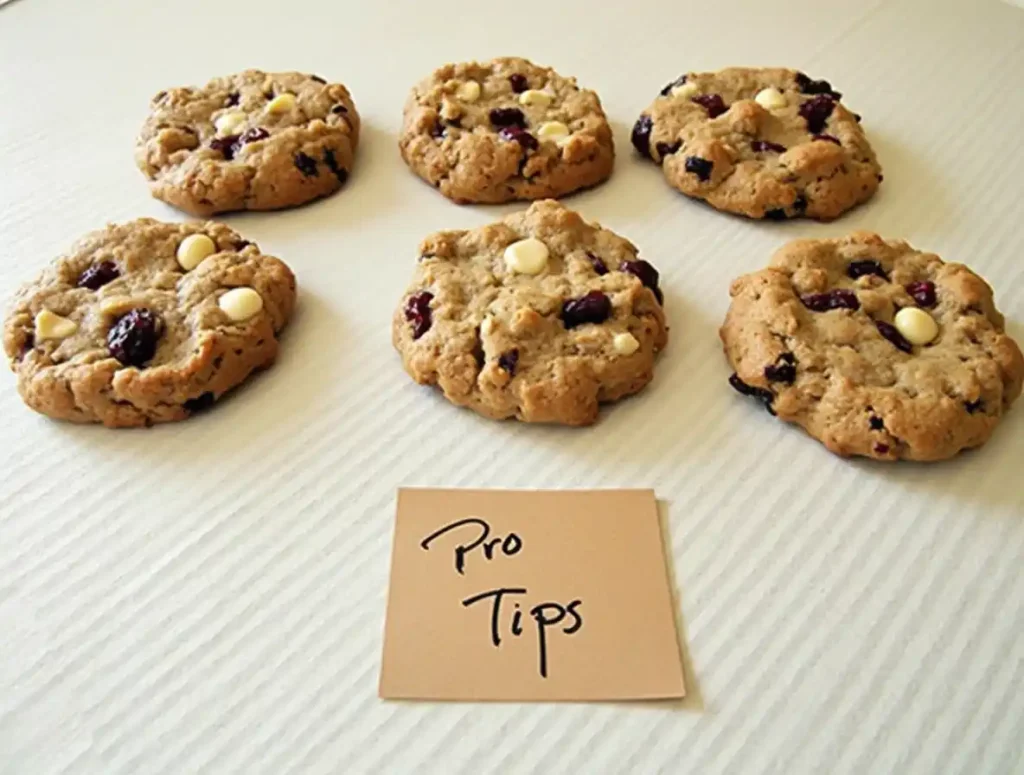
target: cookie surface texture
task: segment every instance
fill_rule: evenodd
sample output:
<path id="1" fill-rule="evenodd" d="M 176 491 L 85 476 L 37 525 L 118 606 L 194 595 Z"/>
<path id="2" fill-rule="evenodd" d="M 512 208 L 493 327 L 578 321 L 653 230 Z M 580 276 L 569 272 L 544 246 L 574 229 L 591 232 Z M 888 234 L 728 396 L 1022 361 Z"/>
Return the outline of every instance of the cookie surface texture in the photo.
<path id="1" fill-rule="evenodd" d="M 778 68 L 731 68 L 711 73 L 687 73 L 665 87 L 635 123 L 631 141 L 638 152 L 660 166 L 668 183 L 686 195 L 705 201 L 717 209 L 758 219 L 782 220 L 801 216 L 828 221 L 872 197 L 882 179 L 881 169 L 856 114 L 849 111 L 827 81 L 813 80 L 798 71 Z"/>
<path id="2" fill-rule="evenodd" d="M 183 419 L 209 406 L 255 371 L 272 365 L 278 350 L 278 335 L 291 316 L 296 296 L 295 276 L 282 261 L 261 253 L 258 247 L 224 225 L 213 223 L 169 224 L 143 218 L 87 234 L 17 294 L 4 323 L 4 349 L 26 405 L 52 418 L 84 423 L 97 422 L 112 427 L 144 426 Z"/>
<path id="3" fill-rule="evenodd" d="M 514 418 L 525 421 L 585 425 L 597 420 L 600 405 L 638 392 L 653 379 L 655 356 L 667 343 L 667 331 L 656 269 L 638 256 L 637 249 L 625 239 L 552 201 L 542 201 L 497 223 L 473 230 L 438 232 L 423 240 L 413 281 L 393 317 L 393 340 L 407 372 L 420 384 L 439 386 L 448 400 L 494 419 Z"/>
<path id="4" fill-rule="evenodd" d="M 574 80 L 520 58 L 499 58 L 483 63 L 446 64 L 414 87 L 406 103 L 399 145 L 408 167 L 450 199 L 460 203 L 496 203 L 557 197 L 600 183 L 611 175 L 614 159 L 613 135 L 596 93 L 579 87 Z"/>
<path id="5" fill-rule="evenodd" d="M 169 89 L 158 93 L 151 101 L 150 112 L 137 139 L 135 155 L 137 165 L 149 181 L 153 196 L 193 215 L 204 216 L 226 211 L 279 209 L 300 205 L 335 192 L 345 183 L 352 168 L 361 121 L 348 91 L 342 84 L 328 83 L 317 76 L 291 72 L 269 73 L 253 70 L 212 80 L 203 87 Z"/>
<path id="6" fill-rule="evenodd" d="M 994 305 L 992 288 L 964 265 L 944 262 L 937 256 L 867 232 L 856 232 L 843 239 L 799 240 L 781 247 L 766 269 L 736 279 L 731 286 L 732 303 L 720 332 L 727 358 L 735 372 L 730 381 L 735 390 L 760 400 L 777 417 L 799 425 L 834 453 L 890 460 L 939 461 L 986 442 L 1021 391 L 1024 363 L 1019 347 L 1004 331 L 1004 319 Z"/>

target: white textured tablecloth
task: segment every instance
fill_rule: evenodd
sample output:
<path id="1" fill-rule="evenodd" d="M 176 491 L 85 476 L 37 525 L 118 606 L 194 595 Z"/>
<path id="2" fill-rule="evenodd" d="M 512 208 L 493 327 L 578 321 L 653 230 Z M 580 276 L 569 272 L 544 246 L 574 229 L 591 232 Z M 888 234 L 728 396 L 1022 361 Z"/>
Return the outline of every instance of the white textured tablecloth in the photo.
<path id="1" fill-rule="evenodd" d="M 249 67 L 314 71 L 349 85 L 366 125 L 351 184 L 332 199 L 290 212 L 228 217 L 227 222 L 291 264 L 301 283 L 300 309 L 276 367 L 209 414 L 185 423 L 132 433 L 52 423 L 22 407 L 10 373 L 0 379 L 0 774 L 65 773 L 644 773 L 1002 773 L 1024 771 L 1024 581 L 1022 577 L 1024 405 L 1014 410 L 986 448 L 947 464 L 928 466 L 844 462 L 730 390 L 717 336 L 732 276 L 761 266 L 783 240 L 869 228 L 969 264 L 991 281 L 1014 334 L 1024 339 L 1024 11 L 999 2 L 711 0 L 362 2 L 240 0 L 23 0 L 0 10 L 0 294 L 5 299 L 80 234 L 113 219 L 183 217 L 150 198 L 132 159 L 133 139 L 153 92 Z M 395 144 L 408 87 L 443 61 L 524 54 L 598 90 L 614 123 L 620 156 L 613 179 L 571 205 L 632 239 L 661 271 L 673 336 L 651 387 L 584 430 L 497 424 L 456 409 L 406 378 L 390 345 L 390 316 L 411 274 L 419 239 L 433 229 L 478 226 L 514 209 L 452 206 L 404 169 Z M 544 487 L 653 486 L 665 505 L 692 694 L 684 704 L 490 705 L 384 703 L 376 695 L 395 492 L 399 485 Z M 681 72 L 735 64 L 782 64 L 831 80 L 864 119 L 887 176 L 875 201 L 835 223 L 757 223 L 721 215 L 670 191 L 657 171 L 630 154 L 628 127 L 660 87 Z"/>

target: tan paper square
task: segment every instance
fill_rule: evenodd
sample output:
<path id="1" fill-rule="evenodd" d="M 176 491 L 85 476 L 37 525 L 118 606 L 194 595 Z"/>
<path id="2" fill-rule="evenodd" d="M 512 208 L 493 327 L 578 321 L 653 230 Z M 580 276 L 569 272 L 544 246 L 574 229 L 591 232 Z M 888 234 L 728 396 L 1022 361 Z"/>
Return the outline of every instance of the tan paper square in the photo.
<path id="1" fill-rule="evenodd" d="M 543 491 L 401 489 L 398 500 L 379 695 L 386 698 L 472 700 L 600 700 L 684 697 L 683 672 L 655 497 L 650 490 Z"/>

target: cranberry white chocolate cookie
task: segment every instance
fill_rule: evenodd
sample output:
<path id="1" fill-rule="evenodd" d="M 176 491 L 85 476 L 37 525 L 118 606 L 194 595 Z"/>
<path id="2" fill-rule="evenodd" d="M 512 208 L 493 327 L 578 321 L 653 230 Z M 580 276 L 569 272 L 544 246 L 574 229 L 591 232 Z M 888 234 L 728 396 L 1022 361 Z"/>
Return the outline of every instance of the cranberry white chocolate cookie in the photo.
<path id="1" fill-rule="evenodd" d="M 804 216 L 828 221 L 873 196 L 882 178 L 881 169 L 860 124 L 860 116 L 848 110 L 827 81 L 813 80 L 798 71 L 778 68 L 731 68 L 711 73 L 687 73 L 666 86 L 635 123 L 631 140 L 639 153 L 660 165 L 668 182 L 682 193 L 708 202 L 717 209 L 754 218 L 777 220 Z"/>
<path id="2" fill-rule="evenodd" d="M 4 350 L 17 377 L 19 391 L 27 406 L 51 417 L 76 422 L 98 422 L 111 427 L 144 426 L 183 419 L 209 406 L 255 371 L 272 365 L 278 350 L 278 335 L 292 315 L 296 294 L 295 278 L 287 266 L 221 223 L 166 224 L 147 218 L 89 233 L 18 293 L 3 325 Z"/>
<path id="3" fill-rule="evenodd" d="M 542 201 L 497 223 L 468 231 L 442 231 L 424 239 L 413 279 L 393 318 L 393 341 L 409 374 L 420 384 L 439 386 L 448 400 L 491 418 L 582 425 L 596 421 L 600 405 L 640 391 L 652 380 L 655 356 L 667 344 L 667 330 L 657 272 L 630 242 L 553 201 Z"/>
<path id="4" fill-rule="evenodd" d="M 347 89 L 339 83 L 329 83 L 317 76 L 291 72 L 272 73 L 251 70 L 213 80 L 203 87 L 175 88 L 157 93 L 136 143 L 136 162 L 149 181 L 153 196 L 194 215 L 203 216 L 234 210 L 271 210 L 299 205 L 336 192 L 348 178 L 359 136 L 360 119 Z"/>
<path id="5" fill-rule="evenodd" d="M 992 289 L 968 268 L 871 233 L 856 232 L 842 239 L 793 241 L 779 250 L 766 269 L 736 279 L 731 286 L 732 303 L 720 333 L 728 359 L 735 372 L 729 381 L 736 390 L 763 402 L 771 414 L 801 426 L 835 453 L 889 460 L 939 461 L 986 442 L 1022 390 L 1024 359 L 1018 346 L 1004 331 L 1004 318 L 994 306 Z"/>
<path id="6" fill-rule="evenodd" d="M 406 104 L 399 149 L 411 170 L 458 203 L 496 203 L 557 197 L 600 183 L 611 175 L 614 157 L 612 133 L 596 93 L 579 87 L 575 80 L 520 58 L 500 58 L 481 63 L 446 64 L 413 88 Z"/>

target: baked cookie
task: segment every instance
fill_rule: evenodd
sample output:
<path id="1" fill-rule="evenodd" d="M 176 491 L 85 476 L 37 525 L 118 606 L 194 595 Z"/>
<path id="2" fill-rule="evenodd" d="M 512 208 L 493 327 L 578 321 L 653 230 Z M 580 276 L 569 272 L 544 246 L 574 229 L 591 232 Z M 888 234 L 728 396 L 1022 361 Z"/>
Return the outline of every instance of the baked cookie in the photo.
<path id="1" fill-rule="evenodd" d="M 335 192 L 347 181 L 359 135 L 360 119 L 347 89 L 341 84 L 329 84 L 317 76 L 294 73 L 268 73 L 252 70 L 213 80 L 203 87 L 176 88 L 159 92 L 151 102 L 151 111 L 136 142 L 136 163 L 149 180 L 153 196 L 196 216 L 236 210 L 269 210 L 299 205 Z"/>
<path id="2" fill-rule="evenodd" d="M 732 303 L 720 333 L 727 357 L 735 371 L 729 382 L 741 393 L 762 400 L 772 414 L 799 425 L 837 454 L 866 456 L 881 460 L 940 460 L 984 443 L 1021 391 L 1024 363 L 1020 348 L 1004 332 L 1004 319 L 994 306 L 992 289 L 968 268 L 916 250 L 903 241 L 885 241 L 876 234 L 858 231 L 843 239 L 793 241 L 776 252 L 768 268 L 736 279 L 731 286 Z"/>
<path id="3" fill-rule="evenodd" d="M 777 220 L 802 216 L 828 221 L 872 196 L 882 179 L 881 169 L 861 127 L 860 116 L 848 110 L 827 81 L 812 80 L 802 73 L 786 69 L 729 68 L 715 73 L 687 73 L 666 86 L 635 123 L 631 139 L 638 152 L 660 165 L 668 182 L 684 194 L 704 200 L 717 209 L 757 218 Z"/>
<path id="4" fill-rule="evenodd" d="M 583 425 L 596 421 L 600 404 L 638 392 L 652 380 L 655 354 L 667 344 L 667 331 L 657 270 L 639 257 L 635 245 L 553 201 L 542 201 L 497 223 L 469 231 L 442 231 L 424 239 L 413 281 L 393 317 L 393 341 L 409 374 L 420 384 L 439 385 L 448 400 L 491 418 Z"/>
<path id="5" fill-rule="evenodd" d="M 615 158 L 612 133 L 596 93 L 578 87 L 575 80 L 520 58 L 500 58 L 482 63 L 447 64 L 414 87 L 406 103 L 400 145 L 402 156 L 414 172 L 455 202 L 495 203 L 556 197 L 600 183 L 610 176 Z"/>
<path id="6" fill-rule="evenodd" d="M 89 233 L 18 293 L 3 326 L 4 350 L 17 377 L 19 392 L 28 406 L 53 418 L 81 422 L 99 422 L 110 427 L 142 426 L 183 419 L 208 406 L 255 371 L 272 365 L 278 350 L 277 336 L 292 314 L 296 293 L 294 275 L 282 261 L 262 254 L 258 247 L 221 223 L 166 224 L 147 218 Z"/>

